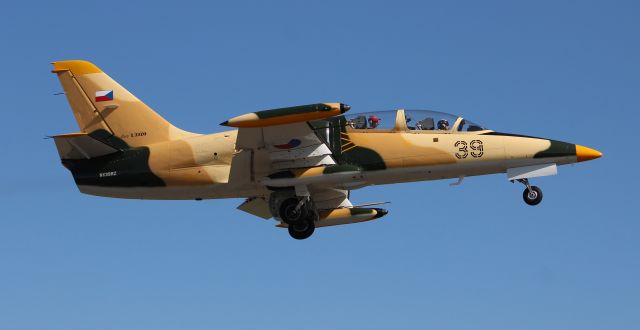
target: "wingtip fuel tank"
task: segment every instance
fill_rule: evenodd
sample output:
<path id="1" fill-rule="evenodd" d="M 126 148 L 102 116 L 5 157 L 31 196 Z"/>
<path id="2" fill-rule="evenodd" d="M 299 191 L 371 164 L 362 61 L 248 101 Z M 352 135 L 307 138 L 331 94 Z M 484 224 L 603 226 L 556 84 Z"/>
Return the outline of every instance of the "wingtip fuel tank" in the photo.
<path id="1" fill-rule="evenodd" d="M 263 127 L 288 124 L 307 121 L 328 118 L 342 114 L 351 109 L 351 106 L 341 103 L 318 103 L 314 104 L 266 110 L 249 113 L 229 119 L 220 124 L 224 126 L 244 128 L 251 127 Z"/>

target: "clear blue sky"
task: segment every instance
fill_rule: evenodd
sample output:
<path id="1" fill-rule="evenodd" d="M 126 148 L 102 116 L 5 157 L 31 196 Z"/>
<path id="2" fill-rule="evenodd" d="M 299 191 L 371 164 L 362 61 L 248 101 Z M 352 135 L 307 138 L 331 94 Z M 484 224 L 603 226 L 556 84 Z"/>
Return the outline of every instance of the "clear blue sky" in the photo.
<path id="1" fill-rule="evenodd" d="M 67 1 L 9 1 L 0 8 L 1 110 L 0 132 L 5 142 L 0 170 L 0 329 L 346 329 L 633 329 L 640 323 L 640 226 L 637 214 L 639 145 L 640 8 L 637 1 L 485 1 L 251 2 L 241 1 L 164 4 L 156 1 L 71 2 Z M 521 201 L 522 186 L 508 183 L 504 175 L 470 178 L 454 189 L 443 181 L 373 187 L 352 192 L 354 203 L 390 200 L 389 215 L 377 222 L 321 229 L 308 241 L 295 241 L 271 223 L 234 210 L 241 200 L 187 201 L 135 201 L 100 198 L 80 194 L 46 135 L 78 131 L 75 122 L 61 90 L 48 62 L 64 59 L 88 59 L 100 67 L 177 126 L 199 132 L 222 131 L 217 124 L 233 116 L 259 109 L 337 100 L 354 106 L 352 112 L 400 108 L 426 108 L 460 114 L 496 130 L 554 138 L 600 149 L 606 156 L 596 161 L 561 168 L 558 176 L 533 180 L 544 189 L 545 199 L 539 207 L 529 207 Z"/>

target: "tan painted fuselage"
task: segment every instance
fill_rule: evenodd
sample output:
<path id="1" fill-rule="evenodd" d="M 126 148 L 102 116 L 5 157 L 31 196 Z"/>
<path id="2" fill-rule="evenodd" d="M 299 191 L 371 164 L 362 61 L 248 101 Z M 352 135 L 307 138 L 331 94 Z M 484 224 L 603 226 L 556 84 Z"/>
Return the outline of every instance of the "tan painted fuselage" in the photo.
<path id="1" fill-rule="evenodd" d="M 536 154 L 551 147 L 551 140 L 514 136 L 488 135 L 472 132 L 449 133 L 400 131 L 351 130 L 346 133 L 355 146 L 373 150 L 384 160 L 385 168 L 377 170 L 365 170 L 359 175 L 340 182 L 341 188 L 350 189 L 373 185 L 456 178 L 505 172 L 508 168 L 550 163 L 560 165 L 578 162 L 576 155 L 561 155 L 557 157 L 533 158 Z M 264 196 L 269 193 L 256 173 L 266 174 L 272 171 L 266 157 L 258 152 L 254 155 L 254 163 L 239 158 L 234 162 L 234 156 L 241 151 L 235 149 L 237 134 L 235 130 L 215 134 L 201 135 L 149 145 L 149 164 L 152 171 L 165 182 L 167 186 L 157 187 L 129 187 L 79 186 L 82 192 L 94 195 L 121 198 L 148 199 L 205 199 Z M 482 150 L 471 150 L 468 145 L 473 141 L 482 141 Z M 461 149 L 459 141 L 467 143 L 467 156 Z M 323 175 L 317 171 L 308 175 Z"/>

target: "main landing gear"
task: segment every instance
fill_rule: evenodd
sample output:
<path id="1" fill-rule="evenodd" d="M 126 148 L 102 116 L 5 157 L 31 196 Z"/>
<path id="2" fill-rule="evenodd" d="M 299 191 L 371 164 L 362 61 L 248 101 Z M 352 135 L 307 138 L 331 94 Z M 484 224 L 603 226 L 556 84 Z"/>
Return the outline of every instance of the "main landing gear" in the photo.
<path id="1" fill-rule="evenodd" d="M 526 204 L 533 206 L 538 205 L 542 200 L 543 196 L 542 191 L 539 187 L 530 185 L 529 180 L 525 178 L 523 179 L 518 179 L 517 181 L 525 185 L 526 188 L 523 192 L 523 198 Z"/>
<path id="2" fill-rule="evenodd" d="M 307 198 L 303 198 L 301 199 L 292 197 L 285 200 L 281 203 L 279 211 L 280 218 L 288 225 L 288 231 L 291 237 L 295 239 L 302 240 L 311 236 L 315 229 L 315 222 L 317 215 Z"/>

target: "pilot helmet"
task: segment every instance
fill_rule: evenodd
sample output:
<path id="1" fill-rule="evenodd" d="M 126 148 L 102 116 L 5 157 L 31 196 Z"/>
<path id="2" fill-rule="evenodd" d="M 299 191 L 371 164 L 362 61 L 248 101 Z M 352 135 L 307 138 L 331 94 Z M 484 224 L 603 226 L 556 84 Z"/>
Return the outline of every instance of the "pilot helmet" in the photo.
<path id="1" fill-rule="evenodd" d="M 446 119 L 443 119 L 439 120 L 437 125 L 439 130 L 445 130 L 449 129 L 449 123 Z"/>
<path id="2" fill-rule="evenodd" d="M 381 119 L 378 117 L 374 115 L 371 115 L 369 118 L 369 122 L 372 126 L 373 124 L 377 125 Z"/>

